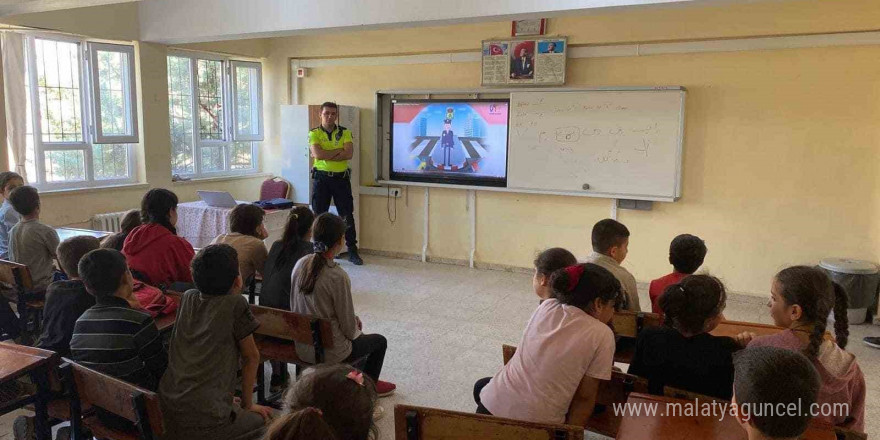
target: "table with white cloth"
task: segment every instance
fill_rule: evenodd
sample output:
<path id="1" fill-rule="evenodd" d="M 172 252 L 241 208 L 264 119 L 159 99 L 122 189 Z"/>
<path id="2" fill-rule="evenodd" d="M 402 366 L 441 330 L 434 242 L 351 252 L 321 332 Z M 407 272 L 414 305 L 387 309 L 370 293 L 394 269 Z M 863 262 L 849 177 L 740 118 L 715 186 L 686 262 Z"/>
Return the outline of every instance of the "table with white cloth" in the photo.
<path id="1" fill-rule="evenodd" d="M 229 221 L 228 216 L 232 208 L 209 207 L 204 201 L 197 201 L 178 204 L 177 211 L 178 219 L 176 227 L 178 234 L 191 243 L 194 248 L 202 248 L 210 244 L 217 236 L 229 232 Z M 281 239 L 290 209 L 282 210 L 265 210 L 264 225 L 269 235 L 264 241 L 269 249 L 274 241 Z"/>

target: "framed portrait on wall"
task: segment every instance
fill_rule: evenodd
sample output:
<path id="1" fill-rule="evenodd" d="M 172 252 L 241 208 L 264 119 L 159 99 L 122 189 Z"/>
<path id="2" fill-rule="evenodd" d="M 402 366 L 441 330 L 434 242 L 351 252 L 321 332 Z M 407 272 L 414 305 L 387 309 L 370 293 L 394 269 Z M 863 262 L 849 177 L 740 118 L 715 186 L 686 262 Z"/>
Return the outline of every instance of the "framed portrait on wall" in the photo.
<path id="1" fill-rule="evenodd" d="M 501 86 L 525 84 L 530 85 L 561 85 L 565 83 L 565 74 L 567 54 L 567 37 L 547 37 L 538 39 L 487 40 L 482 42 L 481 85 L 486 86 Z"/>

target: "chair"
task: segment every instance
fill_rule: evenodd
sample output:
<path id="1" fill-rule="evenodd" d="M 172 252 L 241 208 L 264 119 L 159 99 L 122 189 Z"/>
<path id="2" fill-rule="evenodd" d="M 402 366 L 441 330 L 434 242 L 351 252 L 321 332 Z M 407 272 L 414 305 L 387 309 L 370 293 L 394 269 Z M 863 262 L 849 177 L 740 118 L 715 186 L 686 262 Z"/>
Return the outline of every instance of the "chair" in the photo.
<path id="1" fill-rule="evenodd" d="M 251 305 L 251 311 L 260 323 L 255 333 L 256 342 L 263 360 L 278 361 L 297 365 L 297 376 L 302 368 L 324 363 L 324 349 L 334 347 L 330 320 L 295 313 L 288 311 L 255 305 Z M 258 369 L 257 382 L 257 396 L 258 402 L 269 402 L 279 399 L 281 392 L 265 397 L 264 363 L 262 361 Z M 296 353 L 294 342 L 313 345 L 315 352 L 315 364 L 300 359 Z"/>
<path id="2" fill-rule="evenodd" d="M 71 429 L 74 440 L 84 440 L 83 427 L 88 428 L 95 437 L 111 440 L 152 440 L 160 438 L 164 431 L 162 416 L 158 395 L 154 393 L 80 365 L 65 358 L 64 363 L 60 368 L 63 382 L 70 401 L 70 411 Z M 83 416 L 82 408 L 86 405 L 94 406 L 133 423 L 135 430 L 122 430 L 104 425 L 96 415 Z"/>
<path id="3" fill-rule="evenodd" d="M 631 363 L 635 350 L 635 339 L 644 328 L 663 325 L 663 316 L 658 314 L 642 312 L 622 311 L 618 311 L 613 315 L 612 325 L 616 335 L 618 336 L 616 343 L 614 362 Z"/>
<path id="4" fill-rule="evenodd" d="M 261 184 L 260 193 L 260 200 L 270 200 L 278 198 L 288 198 L 290 188 L 290 184 L 286 181 L 277 177 L 267 179 Z"/>
<path id="5" fill-rule="evenodd" d="M 547 424 L 508 419 L 487 415 L 476 414 L 397 404 L 394 410 L 395 440 L 445 440 L 449 439 L 464 440 L 505 439 L 532 440 L 580 440 L 584 438 L 583 427 L 560 424 Z"/>
<path id="6" fill-rule="evenodd" d="M 31 274 L 27 266 L 7 260 L 0 260 L 0 281 L 14 287 L 20 326 L 22 334 L 39 335 L 42 322 L 42 313 L 44 302 L 45 291 L 34 290 Z"/>

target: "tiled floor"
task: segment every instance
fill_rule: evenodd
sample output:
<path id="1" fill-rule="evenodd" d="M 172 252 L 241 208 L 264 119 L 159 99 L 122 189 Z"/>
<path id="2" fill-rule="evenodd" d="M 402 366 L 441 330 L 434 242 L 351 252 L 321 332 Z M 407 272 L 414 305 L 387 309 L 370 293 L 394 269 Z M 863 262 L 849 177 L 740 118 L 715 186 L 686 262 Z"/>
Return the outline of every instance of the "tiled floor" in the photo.
<path id="1" fill-rule="evenodd" d="M 501 344 L 518 344 L 525 324 L 538 303 L 531 289 L 531 276 L 526 274 L 468 269 L 461 267 L 385 258 L 367 255 L 365 266 L 344 265 L 352 280 L 355 307 L 368 333 L 382 333 L 390 341 L 382 377 L 399 385 L 397 394 L 380 400 L 387 414 L 378 424 L 381 439 L 393 439 L 393 405 L 403 403 L 464 411 L 473 411 L 472 384 L 479 378 L 493 375 L 502 364 Z M 862 336 L 880 335 L 880 326 L 862 325 L 852 327 L 849 348 L 858 358 L 868 384 L 867 430 L 871 438 L 880 435 L 880 352 L 861 343 Z M 732 295 L 725 312 L 728 319 L 769 323 L 763 298 Z M 0 418 L 0 440 L 10 431 L 11 416 Z M 648 305 L 646 293 L 640 301 Z"/>

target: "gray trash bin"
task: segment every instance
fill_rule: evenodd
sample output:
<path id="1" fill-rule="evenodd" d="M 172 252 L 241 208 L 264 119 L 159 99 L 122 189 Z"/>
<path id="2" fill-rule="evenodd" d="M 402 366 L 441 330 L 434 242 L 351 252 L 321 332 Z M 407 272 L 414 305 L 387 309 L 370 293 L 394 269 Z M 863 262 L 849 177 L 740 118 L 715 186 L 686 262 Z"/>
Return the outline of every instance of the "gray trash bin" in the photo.
<path id="1" fill-rule="evenodd" d="M 860 324 L 866 321 L 868 308 L 873 305 L 880 285 L 880 269 L 876 264 L 867 261 L 837 258 L 829 258 L 821 261 L 819 267 L 827 273 L 831 279 L 841 285 L 847 291 L 849 299 L 848 322 L 852 324 Z"/>

